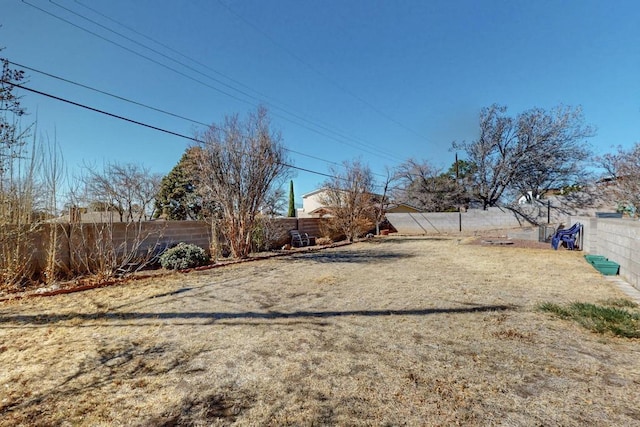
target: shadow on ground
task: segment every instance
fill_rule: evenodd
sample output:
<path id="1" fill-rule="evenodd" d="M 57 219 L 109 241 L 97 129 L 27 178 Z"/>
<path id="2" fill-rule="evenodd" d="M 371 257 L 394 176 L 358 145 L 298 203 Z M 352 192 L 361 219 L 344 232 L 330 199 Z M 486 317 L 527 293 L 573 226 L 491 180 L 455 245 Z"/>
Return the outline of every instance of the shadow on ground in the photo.
<path id="1" fill-rule="evenodd" d="M 377 238 L 367 241 L 367 243 L 380 244 L 397 244 L 409 242 L 414 242 L 437 241 L 450 241 L 454 239 L 454 237 L 425 236 L 394 236 L 387 238 Z"/>
<path id="2" fill-rule="evenodd" d="M 378 251 L 359 251 L 357 252 L 345 251 L 339 252 L 316 252 L 294 257 L 298 260 L 307 260 L 322 263 L 365 263 L 388 262 L 395 261 L 401 259 L 405 259 L 414 257 L 414 255 L 408 254 L 402 254 L 394 252 Z"/>
<path id="3" fill-rule="evenodd" d="M 6 398 L 0 402 L 0 415 L 3 421 L 15 421 L 14 425 L 31 425 L 30 419 L 38 419 L 44 411 L 55 418 L 59 413 L 58 402 L 76 398 L 87 393 L 98 393 L 102 390 L 106 390 L 114 383 L 126 384 L 131 387 L 143 390 L 149 378 L 162 376 L 182 367 L 190 360 L 199 356 L 204 351 L 195 351 L 187 355 L 183 353 L 174 354 L 168 344 L 159 345 L 147 344 L 141 341 L 122 340 L 114 342 L 95 342 L 95 352 L 89 353 L 73 372 L 38 388 L 36 393 L 30 393 L 20 397 Z M 59 425 L 55 422 L 51 424 L 45 423 L 38 425 Z"/>
<path id="4" fill-rule="evenodd" d="M 0 316 L 0 327 L 14 327 L 38 325 L 48 325 L 70 321 L 100 321 L 143 320 L 148 319 L 157 320 L 204 319 L 213 322 L 223 320 L 248 319 L 259 320 L 298 319 L 313 318 L 329 318 L 349 316 L 375 317 L 380 316 L 422 316 L 438 314 L 457 314 L 512 310 L 517 307 L 510 305 L 481 305 L 472 307 L 456 308 L 439 308 L 396 310 L 357 310 L 335 311 L 252 312 L 152 312 L 84 313 L 49 314 L 31 315 L 18 315 Z"/>

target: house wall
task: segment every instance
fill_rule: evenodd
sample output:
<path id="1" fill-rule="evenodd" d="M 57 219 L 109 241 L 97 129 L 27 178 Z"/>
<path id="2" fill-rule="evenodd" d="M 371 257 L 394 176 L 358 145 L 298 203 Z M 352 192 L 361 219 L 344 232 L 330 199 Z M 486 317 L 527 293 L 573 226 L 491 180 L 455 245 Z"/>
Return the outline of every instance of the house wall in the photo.
<path id="1" fill-rule="evenodd" d="M 320 202 L 323 195 L 324 195 L 324 191 L 317 191 L 303 196 L 303 214 L 306 215 L 315 210 L 324 206 L 324 204 Z"/>
<path id="2" fill-rule="evenodd" d="M 572 223 L 579 222 L 583 224 L 584 239 L 583 244 L 583 250 L 591 254 L 602 255 L 615 262 L 620 264 L 620 275 L 635 288 L 640 289 L 640 243 L 640 222 L 632 219 L 618 219 L 583 217 L 571 217 Z"/>

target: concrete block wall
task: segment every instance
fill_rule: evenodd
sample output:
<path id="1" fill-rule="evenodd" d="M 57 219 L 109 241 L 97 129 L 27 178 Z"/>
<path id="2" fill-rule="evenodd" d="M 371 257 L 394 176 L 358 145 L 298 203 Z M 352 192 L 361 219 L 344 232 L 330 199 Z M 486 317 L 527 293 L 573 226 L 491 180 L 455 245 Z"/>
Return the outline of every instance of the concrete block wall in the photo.
<path id="1" fill-rule="evenodd" d="M 102 256 L 129 252 L 134 245 L 138 244 L 138 254 L 144 254 L 154 250 L 159 245 L 174 245 L 181 242 L 193 244 L 210 251 L 211 241 L 211 231 L 209 223 L 201 221 L 149 221 L 140 223 L 112 223 L 44 224 L 30 234 L 25 241 L 25 250 L 29 255 L 29 270 L 36 277 L 45 269 L 48 255 L 51 248 L 49 243 L 55 232 L 56 253 L 55 260 L 59 272 L 69 272 L 82 273 L 101 261 Z M 290 242 L 289 230 L 296 229 L 314 236 L 321 236 L 321 225 L 325 220 L 317 218 L 300 219 L 292 218 L 278 218 L 273 221 L 270 237 L 281 244 Z"/>
<path id="2" fill-rule="evenodd" d="M 270 239 L 274 247 L 280 247 L 290 242 L 291 238 L 289 231 L 299 228 L 298 221 L 296 218 L 276 218 L 278 219 L 271 220 L 269 224 L 270 229 L 269 233 Z"/>
<path id="3" fill-rule="evenodd" d="M 590 254 L 602 255 L 619 264 L 620 264 L 620 275 L 634 287 L 640 290 L 640 221 L 627 219 L 572 217 L 573 222 L 580 221 L 584 227 L 584 251 Z"/>
<path id="4" fill-rule="evenodd" d="M 327 219 L 317 218 L 300 218 L 298 221 L 298 230 L 302 233 L 306 233 L 310 236 L 320 237 L 326 233 L 323 226 L 327 221 Z"/>
<path id="5" fill-rule="evenodd" d="M 148 244 L 166 244 L 171 245 L 183 242 L 193 244 L 208 250 L 211 243 L 211 228 L 209 223 L 201 221 L 159 221 L 155 222 L 149 222 L 145 223 L 145 232 L 149 234 Z M 157 239 L 153 238 L 157 235 Z"/>
<path id="6" fill-rule="evenodd" d="M 598 244 L 598 233 L 597 235 L 598 218 L 588 217 L 571 217 L 568 226 L 572 225 L 576 222 L 580 222 L 583 226 L 582 246 L 582 250 L 586 252 L 591 252 L 591 248 L 597 248 Z"/>
<path id="7" fill-rule="evenodd" d="M 55 241 L 55 262 L 62 268 L 68 268 L 71 261 L 69 248 L 70 224 L 44 224 L 36 230 L 32 232 L 27 242 L 29 246 L 31 269 L 35 275 L 45 270 L 49 252 L 51 250 L 50 243 L 51 239 Z"/>
<path id="8" fill-rule="evenodd" d="M 461 225 L 463 233 L 486 230 L 513 228 L 532 225 L 522 217 L 509 210 L 497 208 L 490 208 L 486 210 L 474 209 L 460 214 L 456 212 L 438 213 L 386 213 L 387 218 L 400 234 L 458 233 Z"/>

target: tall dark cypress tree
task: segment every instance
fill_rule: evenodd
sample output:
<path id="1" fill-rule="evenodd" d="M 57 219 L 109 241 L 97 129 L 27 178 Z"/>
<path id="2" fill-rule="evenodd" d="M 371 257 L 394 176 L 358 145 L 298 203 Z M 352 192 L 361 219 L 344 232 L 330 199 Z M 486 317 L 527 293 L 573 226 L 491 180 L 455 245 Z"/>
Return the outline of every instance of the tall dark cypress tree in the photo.
<path id="1" fill-rule="evenodd" d="M 295 210 L 294 193 L 293 180 L 290 180 L 290 189 L 289 200 L 288 217 L 296 217 Z"/>

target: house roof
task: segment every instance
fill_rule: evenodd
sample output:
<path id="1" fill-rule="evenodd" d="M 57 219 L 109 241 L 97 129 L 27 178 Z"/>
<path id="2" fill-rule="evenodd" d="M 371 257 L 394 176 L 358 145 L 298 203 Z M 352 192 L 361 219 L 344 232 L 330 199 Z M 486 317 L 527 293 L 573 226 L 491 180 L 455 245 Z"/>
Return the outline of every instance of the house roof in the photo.
<path id="1" fill-rule="evenodd" d="M 417 212 L 422 212 L 422 210 L 416 207 L 406 203 L 391 203 L 386 209 L 387 211 L 395 209 L 402 207 L 406 208 L 410 210 L 413 210 Z"/>
<path id="2" fill-rule="evenodd" d="M 302 194 L 302 198 L 306 198 L 314 195 L 325 191 L 325 188 L 319 188 L 303 195 Z"/>
<path id="3" fill-rule="evenodd" d="M 323 192 L 327 189 L 322 187 L 317 189 L 303 195 L 302 194 L 302 198 L 306 198 Z M 383 196 L 380 194 L 372 193 L 371 192 L 372 196 L 380 198 Z"/>

